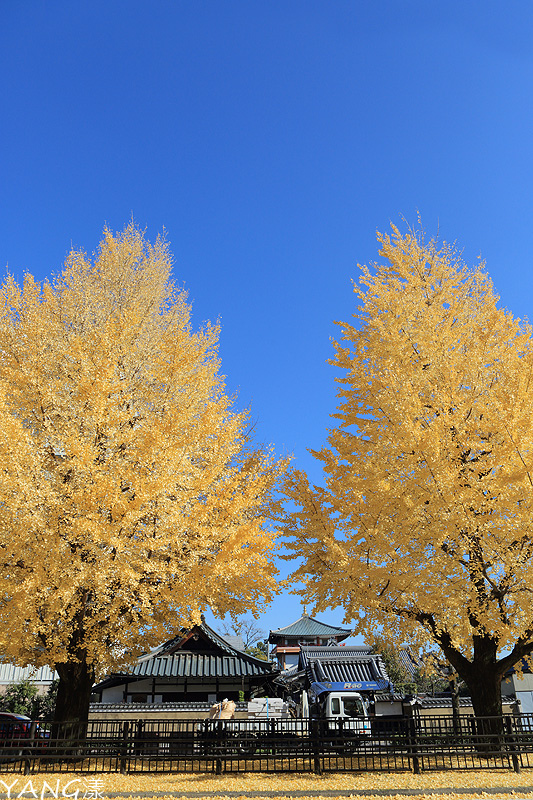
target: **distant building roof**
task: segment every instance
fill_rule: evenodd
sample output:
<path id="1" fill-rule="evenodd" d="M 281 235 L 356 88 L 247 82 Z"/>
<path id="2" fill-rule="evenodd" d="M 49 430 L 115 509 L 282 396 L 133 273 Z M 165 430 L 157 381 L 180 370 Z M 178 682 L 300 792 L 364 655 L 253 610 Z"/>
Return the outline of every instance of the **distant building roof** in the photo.
<path id="1" fill-rule="evenodd" d="M 304 613 L 299 619 L 286 627 L 270 631 L 269 642 L 274 643 L 280 638 L 285 638 L 289 639 L 293 638 L 297 640 L 303 637 L 335 638 L 336 640 L 340 641 L 351 635 L 351 630 L 329 625 L 321 622 Z"/>
<path id="2" fill-rule="evenodd" d="M 418 697 L 417 700 L 421 708 L 427 709 L 452 708 L 452 697 L 427 697 Z M 472 701 L 469 696 L 460 696 L 458 699 L 460 707 L 472 707 Z M 506 696 L 502 696 L 502 705 L 512 705 L 515 701 L 515 697 Z"/>
<path id="3" fill-rule="evenodd" d="M 505 674 L 505 676 L 509 676 L 515 673 L 519 669 L 524 674 L 529 674 L 533 672 L 529 657 L 521 659 L 521 661 L 513 666 L 514 667 L 509 668 Z"/>
<path id="4" fill-rule="evenodd" d="M 8 663 L 4 663 L 0 665 L 0 685 L 4 686 L 19 682 L 23 680 L 29 680 L 38 685 L 48 685 L 54 680 L 59 678 L 58 674 L 49 667 L 45 666 L 37 668 L 32 666 L 21 667 Z"/>
<path id="5" fill-rule="evenodd" d="M 452 697 L 439 697 L 421 696 L 416 698 L 416 705 L 424 709 L 439 709 L 452 707 Z M 375 693 L 374 698 L 375 702 L 395 702 L 402 701 L 407 703 L 406 696 L 402 694 L 396 693 L 385 692 L 383 693 Z M 467 708 L 472 706 L 472 702 L 470 696 L 460 696 L 458 699 L 460 708 Z M 512 705 L 515 701 L 514 696 L 508 697 L 503 696 L 502 699 L 502 704 L 507 705 Z"/>
<path id="6" fill-rule="evenodd" d="M 404 694 L 395 692 L 380 692 L 374 694 L 374 700 L 376 703 L 380 703 L 391 702 L 389 703 L 398 702 L 402 702 L 406 696 Z"/>
<path id="7" fill-rule="evenodd" d="M 423 666 L 423 662 L 419 659 L 407 648 L 400 648 L 396 651 L 399 660 L 402 665 L 410 677 L 412 679 Z"/>
<path id="8" fill-rule="evenodd" d="M 334 645 L 329 647 L 308 645 L 302 645 L 302 653 L 307 661 L 319 659 L 324 663 L 329 662 L 344 662 L 367 657 L 373 660 L 379 661 L 382 665 L 382 672 L 385 668 L 381 656 L 373 652 L 372 648 L 366 645 L 352 646 L 342 646 Z"/>
<path id="9" fill-rule="evenodd" d="M 346 647 L 337 645 L 331 646 L 301 646 L 298 665 L 284 671 L 275 679 L 275 683 L 282 685 L 291 692 L 304 688 L 323 691 L 327 688 L 337 690 L 356 689 L 368 692 L 382 692 L 390 690 L 391 684 L 384 664 L 380 656 L 371 652 L 370 647 L 360 646 Z"/>

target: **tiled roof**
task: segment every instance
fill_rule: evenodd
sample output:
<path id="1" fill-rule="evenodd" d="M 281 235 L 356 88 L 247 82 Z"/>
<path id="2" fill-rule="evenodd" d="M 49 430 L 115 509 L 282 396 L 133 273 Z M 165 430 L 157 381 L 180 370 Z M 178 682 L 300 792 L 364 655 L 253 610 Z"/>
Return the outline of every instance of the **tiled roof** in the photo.
<path id="1" fill-rule="evenodd" d="M 188 651 L 187 644 L 191 634 L 199 633 L 218 648 L 230 655 L 238 654 L 242 656 L 242 651 L 231 644 L 227 637 L 220 635 L 203 621 L 200 625 L 194 626 L 190 629 L 184 629 L 177 635 L 159 647 L 153 655 L 158 657 L 176 651 L 182 647 Z"/>
<path id="2" fill-rule="evenodd" d="M 329 625 L 304 614 L 295 622 L 283 628 L 270 631 L 270 635 L 269 640 L 272 641 L 272 637 L 296 638 L 301 637 L 319 637 L 323 638 L 332 637 L 336 637 L 347 638 L 352 632 L 351 630 Z"/>
<path id="3" fill-rule="evenodd" d="M 404 700 L 404 695 L 400 693 L 392 692 L 374 693 L 374 701 L 383 703 L 390 702 L 400 702 Z"/>
<path id="4" fill-rule="evenodd" d="M 128 672 L 115 673 L 96 686 L 96 691 L 111 685 L 115 685 L 128 679 L 137 680 L 144 678 L 194 678 L 205 679 L 228 678 L 234 679 L 272 677 L 277 673 L 272 664 L 236 649 L 204 622 L 194 627 L 189 631 L 181 631 L 178 635 L 150 653 L 140 657 L 135 665 Z M 187 644 L 194 640 L 194 650 Z"/>
<path id="5" fill-rule="evenodd" d="M 175 703 L 91 703 L 89 707 L 90 713 L 123 712 L 139 713 L 152 712 L 160 712 L 163 718 L 167 712 L 191 712 L 208 714 L 213 703 L 199 702 L 177 702 Z M 236 702 L 236 711 L 243 712 L 247 710 L 247 703 Z"/>
<path id="6" fill-rule="evenodd" d="M 245 647 L 243 639 L 240 635 L 229 635 L 223 634 L 223 637 L 230 646 L 237 650 L 241 651 L 245 651 Z"/>
<path id="7" fill-rule="evenodd" d="M 249 677 L 267 675 L 272 671 L 272 665 L 268 662 L 259 660 L 242 653 L 233 656 L 208 653 L 195 653 L 183 651 L 178 651 L 171 655 L 160 655 L 137 664 L 129 674 L 134 676 L 151 677 L 197 677 L 201 678 L 230 677 Z"/>
<path id="8" fill-rule="evenodd" d="M 372 648 L 367 646 L 324 646 L 302 645 L 302 650 L 305 654 L 307 659 L 313 659 L 317 658 L 323 660 L 353 660 L 354 657 L 361 657 L 370 656 L 375 659 L 381 657 L 373 652 Z"/>
<path id="9" fill-rule="evenodd" d="M 382 689 L 388 688 L 389 678 L 382 660 L 378 655 L 374 655 L 369 652 L 369 648 L 361 647 L 301 647 L 300 664 L 306 670 L 309 682 L 343 682 L 347 683 L 376 682 L 382 685 Z"/>
<path id="10" fill-rule="evenodd" d="M 426 696 L 424 697 L 416 697 L 417 705 L 425 709 L 435 709 L 452 708 L 452 701 L 451 697 L 432 697 Z M 406 700 L 404 695 L 397 693 L 376 693 L 373 699 L 377 702 L 385 702 L 402 701 Z M 472 703 L 471 698 L 467 696 L 465 697 L 458 697 L 460 708 L 471 707 Z M 515 698 L 503 697 L 502 702 L 505 706 L 515 702 Z"/>
<path id="11" fill-rule="evenodd" d="M 419 697 L 418 701 L 421 707 L 427 709 L 452 708 L 452 697 Z M 468 707 L 472 706 L 472 701 L 470 697 L 466 696 L 461 696 L 458 698 L 460 707 Z M 515 702 L 514 698 L 502 697 L 502 705 L 508 705 Z"/>
<path id="12" fill-rule="evenodd" d="M 402 665 L 410 677 L 413 678 L 417 672 L 424 664 L 412 654 L 411 651 L 405 648 L 401 648 L 397 651 L 397 655 Z"/>

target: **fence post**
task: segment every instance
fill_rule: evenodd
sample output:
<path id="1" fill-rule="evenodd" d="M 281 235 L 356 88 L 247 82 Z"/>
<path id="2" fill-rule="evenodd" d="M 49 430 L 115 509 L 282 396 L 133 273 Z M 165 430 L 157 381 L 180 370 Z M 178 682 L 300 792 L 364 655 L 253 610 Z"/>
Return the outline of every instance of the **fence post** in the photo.
<path id="1" fill-rule="evenodd" d="M 129 721 L 125 720 L 123 724 L 122 739 L 121 753 L 120 762 L 120 774 L 127 774 L 127 761 L 128 749 L 129 727 Z"/>
<path id="2" fill-rule="evenodd" d="M 313 762 L 313 770 L 315 774 L 322 775 L 322 770 L 320 754 L 321 755 L 320 719 L 310 719 L 311 729 L 311 743 Z"/>
<path id="3" fill-rule="evenodd" d="M 513 731 L 513 719 L 509 716 L 505 716 L 505 723 L 506 733 L 508 737 L 508 744 L 514 771 L 516 773 L 520 773 L 521 769 L 516 746 L 516 738 Z"/>
<path id="4" fill-rule="evenodd" d="M 143 751 L 142 742 L 144 734 L 144 720 L 139 719 L 137 721 L 135 739 L 135 756 L 143 755 Z"/>
<path id="5" fill-rule="evenodd" d="M 222 744 L 226 737 L 226 732 L 221 719 L 217 719 L 217 735 L 218 747 L 219 753 L 215 760 L 215 774 L 219 775 L 222 774 L 223 768 L 221 753 L 223 748 L 223 744 Z"/>
<path id="6" fill-rule="evenodd" d="M 406 706 L 409 708 L 408 723 L 408 751 L 413 767 L 413 772 L 417 775 L 421 774 L 421 769 L 417 743 L 417 733 L 413 706 Z"/>
<path id="7" fill-rule="evenodd" d="M 277 757 L 279 748 L 277 738 L 276 721 L 277 720 L 274 719 L 267 721 L 269 731 L 268 734 L 270 738 L 271 742 L 271 752 L 274 757 Z"/>
<path id="8" fill-rule="evenodd" d="M 35 743 L 35 736 L 37 725 L 37 721 L 32 721 L 30 725 L 29 734 L 29 739 L 28 746 L 30 749 L 24 762 L 24 775 L 30 774 L 31 770 L 31 748 L 33 748 Z"/>

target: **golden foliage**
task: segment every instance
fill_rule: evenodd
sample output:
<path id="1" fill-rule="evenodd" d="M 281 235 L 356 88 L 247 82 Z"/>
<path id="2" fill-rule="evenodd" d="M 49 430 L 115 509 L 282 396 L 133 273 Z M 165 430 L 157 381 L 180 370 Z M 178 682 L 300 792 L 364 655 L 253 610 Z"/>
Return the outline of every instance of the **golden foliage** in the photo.
<path id="1" fill-rule="evenodd" d="M 353 324 L 342 324 L 343 335 L 333 363 L 345 371 L 339 382 L 338 426 L 329 432 L 329 446 L 314 454 L 323 464 L 326 487 L 311 487 L 304 474 L 292 473 L 286 490 L 298 507 L 286 522 L 294 554 L 305 559 L 294 575 L 307 583 L 304 594 L 319 610 L 337 604 L 371 636 L 377 625 L 400 639 L 435 640 L 463 653 L 470 653 L 474 636 L 487 637 L 501 649 L 513 650 L 514 662 L 533 647 L 533 613 L 531 602 L 533 579 L 533 404 L 531 327 L 502 309 L 482 265 L 469 270 L 450 246 L 427 242 L 415 231 L 404 235 L 394 228 L 392 237 L 379 235 L 384 263 L 362 268 L 360 282 L 353 287 L 360 304 Z"/>
<path id="2" fill-rule="evenodd" d="M 274 461 L 269 450 L 249 448 L 246 413 L 235 413 L 225 392 L 217 355 L 218 328 L 208 324 L 194 333 L 185 294 L 170 283 L 171 257 L 162 238 L 152 246 L 132 223 L 118 236 L 107 230 L 93 261 L 82 252 L 71 251 L 59 278 L 40 286 L 27 274 L 22 288 L 9 276 L 0 291 L 0 651 L 20 663 L 53 664 L 83 660 L 102 669 L 120 666 L 200 614 L 207 605 L 222 614 L 256 609 L 276 591 L 272 533 L 265 526 L 272 490 L 285 465 Z"/>

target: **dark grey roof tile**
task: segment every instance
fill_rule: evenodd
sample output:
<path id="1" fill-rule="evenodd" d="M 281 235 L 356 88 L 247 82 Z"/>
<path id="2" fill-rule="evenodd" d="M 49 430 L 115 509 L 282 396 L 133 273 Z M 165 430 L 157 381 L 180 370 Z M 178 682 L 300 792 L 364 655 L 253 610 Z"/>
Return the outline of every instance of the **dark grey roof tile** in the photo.
<path id="1" fill-rule="evenodd" d="M 344 639 L 352 633 L 351 629 L 345 629 L 338 627 L 325 624 L 305 614 L 293 623 L 286 627 L 274 630 L 270 632 L 270 637 L 274 636 L 293 637 L 308 636 L 326 638 L 332 636 L 339 636 L 344 635 Z"/>

